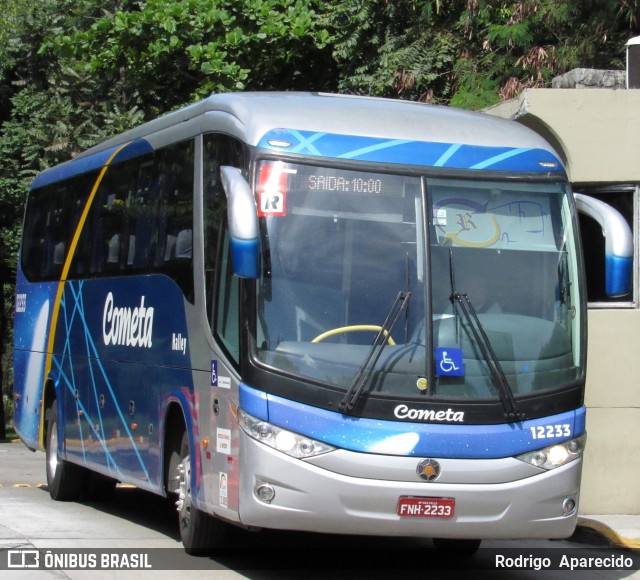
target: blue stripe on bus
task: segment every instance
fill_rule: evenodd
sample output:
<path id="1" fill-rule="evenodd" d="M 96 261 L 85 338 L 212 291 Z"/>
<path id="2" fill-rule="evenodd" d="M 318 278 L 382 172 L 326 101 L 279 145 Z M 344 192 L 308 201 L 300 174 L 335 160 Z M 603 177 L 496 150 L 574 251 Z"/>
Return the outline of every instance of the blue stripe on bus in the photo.
<path id="1" fill-rule="evenodd" d="M 81 157 L 58 166 L 48 169 L 37 175 L 31 185 L 31 189 L 34 189 L 45 186 L 95 170 L 102 168 L 117 149 L 123 146 L 119 145 L 91 155 Z M 145 139 L 140 139 L 130 143 L 119 152 L 111 162 L 112 164 L 128 160 L 153 151 L 152 147 Z"/>
<path id="2" fill-rule="evenodd" d="M 567 440 L 580 435 L 585 431 L 586 407 L 552 416 L 513 424 L 483 425 L 423 423 L 383 420 L 353 417 L 295 402 L 257 390 L 245 384 L 240 384 L 240 407 L 248 413 L 273 424 L 340 448 L 358 452 L 421 457 L 472 459 L 490 459 L 514 456 Z"/>
<path id="3" fill-rule="evenodd" d="M 260 268 L 259 259 L 259 240 L 245 240 L 231 237 L 231 249 L 233 266 L 234 272 L 237 276 L 256 279 L 259 275 Z"/>
<path id="4" fill-rule="evenodd" d="M 362 161 L 460 169 L 478 169 L 502 171 L 516 171 L 546 173 L 561 173 L 565 170 L 557 157 L 547 150 L 509 147 L 497 147 L 463 144 L 397 140 L 291 130 L 287 129 L 274 129 L 266 133 L 259 142 L 258 146 L 267 150 L 341 159 L 356 159 Z"/>
<path id="5" fill-rule="evenodd" d="M 605 289 L 608 296 L 613 297 L 624 296 L 631 292 L 631 286 L 633 263 L 633 256 L 629 257 L 612 255 L 606 255 L 606 284 Z"/>

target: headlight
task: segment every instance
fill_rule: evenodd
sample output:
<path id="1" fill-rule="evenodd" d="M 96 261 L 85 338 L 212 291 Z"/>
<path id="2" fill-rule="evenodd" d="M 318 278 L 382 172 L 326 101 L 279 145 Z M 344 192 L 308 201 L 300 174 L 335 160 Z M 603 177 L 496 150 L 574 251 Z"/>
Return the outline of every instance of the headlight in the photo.
<path id="1" fill-rule="evenodd" d="M 586 433 L 579 437 L 541 449 L 516 456 L 517 459 L 547 470 L 551 470 L 566 464 L 582 456 L 586 439 Z"/>
<path id="2" fill-rule="evenodd" d="M 306 458 L 326 453 L 335 449 L 334 447 L 318 441 L 276 426 L 256 418 L 241 410 L 238 413 L 241 428 L 251 437 L 277 450 L 295 458 Z"/>

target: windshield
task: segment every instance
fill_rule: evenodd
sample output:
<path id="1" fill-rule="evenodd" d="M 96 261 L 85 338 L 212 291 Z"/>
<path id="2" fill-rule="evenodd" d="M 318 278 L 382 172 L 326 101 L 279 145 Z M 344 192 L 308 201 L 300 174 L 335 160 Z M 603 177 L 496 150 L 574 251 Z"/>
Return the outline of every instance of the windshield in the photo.
<path id="1" fill-rule="evenodd" d="M 262 223 L 265 266 L 257 287 L 257 356 L 261 362 L 282 371 L 363 396 L 474 398 L 511 398 L 541 390 L 559 388 L 580 376 L 580 307 L 568 188 L 564 184 L 435 179 L 265 161 L 258 168 L 256 190 Z"/>

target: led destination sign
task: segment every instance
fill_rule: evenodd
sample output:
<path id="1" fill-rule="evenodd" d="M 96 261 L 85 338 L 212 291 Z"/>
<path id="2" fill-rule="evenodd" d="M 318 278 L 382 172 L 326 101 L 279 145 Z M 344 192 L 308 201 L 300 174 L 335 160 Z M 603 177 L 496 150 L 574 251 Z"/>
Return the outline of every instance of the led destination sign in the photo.
<path id="1" fill-rule="evenodd" d="M 344 170 L 333 168 L 322 168 L 297 165 L 292 185 L 293 189 L 317 192 L 347 193 L 381 195 L 389 195 L 402 196 L 405 177 L 393 175 L 368 173 Z"/>
<path id="2" fill-rule="evenodd" d="M 403 201 L 407 196 L 413 200 L 420 191 L 420 179 L 415 177 L 359 171 L 355 171 L 332 167 L 321 167 L 275 161 L 264 161 L 259 167 L 256 186 L 258 207 L 258 215 L 262 217 L 284 217 L 293 213 L 307 214 L 311 212 L 320 215 L 324 212 L 331 212 L 332 217 L 339 214 L 359 215 L 361 220 L 374 214 L 383 214 L 394 219 L 402 219 Z"/>
<path id="3" fill-rule="evenodd" d="M 378 178 L 356 178 L 348 179 L 342 176 L 308 175 L 308 189 L 315 191 L 319 190 L 328 191 L 335 191 L 365 193 L 382 193 L 383 189 L 383 181 Z"/>

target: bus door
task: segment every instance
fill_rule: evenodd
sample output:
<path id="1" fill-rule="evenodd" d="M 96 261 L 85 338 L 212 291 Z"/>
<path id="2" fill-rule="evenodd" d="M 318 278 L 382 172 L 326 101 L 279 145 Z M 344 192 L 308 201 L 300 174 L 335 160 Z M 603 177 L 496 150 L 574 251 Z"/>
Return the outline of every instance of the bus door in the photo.
<path id="1" fill-rule="evenodd" d="M 210 387 L 212 412 L 210 422 L 211 439 L 214 443 L 212 500 L 222 514 L 233 519 L 235 518 L 224 510 L 238 511 L 239 464 L 238 457 L 238 428 L 237 413 L 239 384 L 232 366 L 240 361 L 240 282 L 238 277 L 234 275 L 229 245 L 229 232 L 224 229 L 220 246 L 217 271 L 218 273 L 214 297 L 215 307 L 212 330 L 218 347 L 212 354 Z"/>

